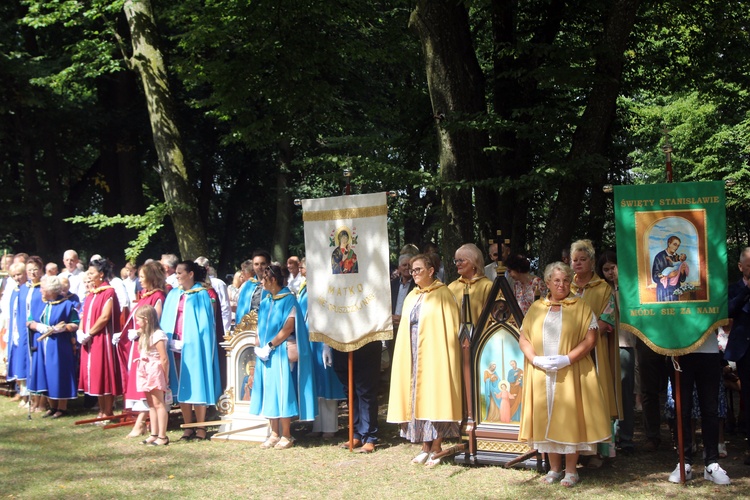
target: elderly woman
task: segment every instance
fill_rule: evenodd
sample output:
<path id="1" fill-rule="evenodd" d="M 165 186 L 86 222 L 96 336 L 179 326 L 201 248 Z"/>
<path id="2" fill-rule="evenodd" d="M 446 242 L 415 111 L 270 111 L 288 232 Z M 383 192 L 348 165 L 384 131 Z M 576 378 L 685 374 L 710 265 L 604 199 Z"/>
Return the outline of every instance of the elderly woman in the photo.
<path id="1" fill-rule="evenodd" d="M 472 323 L 476 323 L 489 295 L 493 283 L 484 274 L 484 258 L 481 251 L 476 245 L 469 243 L 463 245 L 456 250 L 453 262 L 457 267 L 459 278 L 451 283 L 448 288 L 455 298 L 460 307 L 463 299 L 464 292 L 468 287 Z"/>
<path id="2" fill-rule="evenodd" d="M 127 382 L 125 389 L 125 407 L 139 413 L 133 428 L 127 437 L 137 437 L 145 433 L 145 418 L 148 413 L 149 409 L 146 403 L 146 394 L 137 390 L 136 383 L 136 375 L 137 363 L 141 356 L 139 352 L 135 320 L 135 315 L 139 307 L 146 305 L 153 306 L 160 318 L 165 300 L 166 278 L 160 262 L 152 261 L 140 267 L 138 276 L 142 289 L 140 298 L 132 307 L 130 316 L 123 328 L 123 334 L 117 347 L 126 354 Z"/>
<path id="3" fill-rule="evenodd" d="M 573 486 L 579 482 L 576 466 L 579 453 L 595 453 L 597 444 L 612 437 L 609 418 L 596 370 L 590 353 L 597 341 L 597 320 L 587 303 L 579 298 L 569 295 L 573 271 L 560 261 L 546 266 L 544 277 L 550 292 L 548 296 L 533 303 L 522 323 L 519 345 L 525 357 L 523 403 L 519 440 L 527 442 L 530 447 L 548 455 L 551 469 L 543 479 L 544 483 L 551 484 L 562 477 L 562 458 L 565 454 L 565 476 L 560 483 L 564 486 Z"/>
<path id="4" fill-rule="evenodd" d="M 432 254 L 420 254 L 410 259 L 411 271 L 417 288 L 411 291 L 404 302 L 402 318 L 394 349 L 387 421 L 400 424 L 400 435 L 413 443 L 422 443 L 422 450 L 411 462 L 435 467 L 441 460 L 435 456 L 440 453 L 443 439 L 459 437 L 459 422 L 462 417 L 461 357 L 458 335 L 460 325 L 458 304 L 453 295 L 444 284 L 435 278 L 437 264 Z"/>
<path id="5" fill-rule="evenodd" d="M 518 254 L 510 256 L 507 260 L 506 266 L 512 279 L 512 284 L 514 295 L 523 313 L 526 314 L 532 303 L 538 298 L 546 296 L 547 292 L 542 279 L 534 275 L 530 274 L 530 261 L 523 255 Z"/>
<path id="6" fill-rule="evenodd" d="M 271 264 L 264 271 L 261 283 L 269 295 L 261 301 L 258 320 L 257 344 L 254 350 L 257 358 L 254 381 L 251 394 L 250 413 L 268 418 L 271 430 L 269 438 L 261 444 L 261 448 L 287 449 L 293 446 L 290 426 L 292 418 L 298 416 L 301 421 L 313 421 L 317 413 L 317 399 L 311 349 L 303 313 L 295 297 L 285 283 L 281 267 L 277 264 Z"/>
<path id="7" fill-rule="evenodd" d="M 26 384 L 29 373 L 30 363 L 28 337 L 26 326 L 28 315 L 26 307 L 31 298 L 30 290 L 27 284 L 26 264 L 17 261 L 9 267 L 9 275 L 15 283 L 8 283 L 14 287 L 11 293 L 9 312 L 8 341 L 7 361 L 8 365 L 6 380 L 10 382 L 15 381 L 18 387 L 18 393 L 21 398 L 20 407 L 28 404 L 28 391 Z"/>
<path id="8" fill-rule="evenodd" d="M 40 412 L 45 411 L 47 386 L 44 370 L 44 357 L 43 352 L 39 351 L 37 340 L 41 334 L 28 329 L 28 321 L 39 321 L 44 307 L 41 290 L 41 278 L 44 273 L 44 265 L 42 259 L 37 256 L 31 256 L 27 259 L 26 268 L 28 279 L 27 285 L 30 291 L 27 297 L 26 326 L 25 330 L 29 336 L 29 352 L 30 356 L 29 375 L 27 382 L 27 386 L 32 395 L 32 411 Z"/>
<path id="9" fill-rule="evenodd" d="M 118 363 L 112 340 L 113 333 L 120 331 L 120 310 L 116 292 L 104 278 L 111 274 L 111 263 L 105 259 L 91 261 L 86 274 L 90 291 L 85 298 L 78 339 L 82 346 L 80 362 L 79 389 L 86 394 L 97 397 L 99 406 L 99 418 L 113 415 L 114 397 L 122 394 L 121 380 Z"/>
<path id="10" fill-rule="evenodd" d="M 206 269 L 191 261 L 182 261 L 176 265 L 176 272 L 178 287 L 171 290 L 167 296 L 161 319 L 161 328 L 167 335 L 171 355 L 169 381 L 174 400 L 179 402 L 185 424 L 205 422 L 207 407 L 216 403 L 221 393 L 218 353 L 218 346 L 216 342 L 214 307 L 209 295 L 203 284 L 206 279 Z M 207 432 L 205 426 L 194 428 L 186 428 L 180 440 L 206 440 Z"/>
<path id="11" fill-rule="evenodd" d="M 67 415 L 67 401 L 78 398 L 75 378 L 76 360 L 73 348 L 74 334 L 78 328 L 79 318 L 73 302 L 66 299 L 60 279 L 56 276 L 42 276 L 41 282 L 42 298 L 44 305 L 39 321 L 30 321 L 27 327 L 43 336 L 42 340 L 37 340 L 37 352 L 43 363 L 41 367 L 47 388 L 47 395 L 50 401 L 50 408 L 43 417 L 60 418 Z"/>
<path id="12" fill-rule="evenodd" d="M 582 298 L 591 308 L 598 319 L 599 335 L 594 353 L 601 385 L 611 418 L 616 419 L 620 418 L 622 414 L 620 371 L 619 342 L 612 325 L 604 321 L 601 317 L 610 302 L 612 295 L 612 289 L 607 283 L 595 273 L 595 253 L 591 240 L 578 240 L 572 244 L 570 249 L 571 265 L 575 273 L 571 287 L 571 291 L 577 296 Z M 604 457 L 615 457 L 614 438 L 611 443 L 606 443 L 599 446 L 599 454 Z M 597 467 L 601 465 L 599 457 L 595 457 L 589 462 L 588 467 Z"/>

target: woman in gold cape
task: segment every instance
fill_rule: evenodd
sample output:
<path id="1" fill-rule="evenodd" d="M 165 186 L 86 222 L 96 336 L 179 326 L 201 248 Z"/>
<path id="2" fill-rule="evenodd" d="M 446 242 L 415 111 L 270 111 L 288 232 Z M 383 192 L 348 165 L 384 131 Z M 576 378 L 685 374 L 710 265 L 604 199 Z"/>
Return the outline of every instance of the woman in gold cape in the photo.
<path id="1" fill-rule="evenodd" d="M 545 279 L 551 293 L 547 298 L 538 300 L 532 305 L 523 321 L 519 345 L 525 356 L 523 403 L 519 440 L 527 442 L 530 447 L 549 454 L 551 470 L 543 481 L 550 484 L 562 476 L 562 455 L 566 455 L 566 475 L 561 484 L 573 487 L 578 481 L 576 465 L 579 452 L 594 452 L 597 444 L 610 438 L 611 434 L 609 417 L 596 369 L 590 354 L 597 340 L 597 326 L 591 309 L 583 300 L 569 296 L 572 272 L 567 265 L 559 262 L 548 265 L 545 271 Z"/>
<path id="2" fill-rule="evenodd" d="M 456 250 L 454 262 L 460 277 L 447 286 L 454 296 L 457 304 L 462 305 L 464 291 L 468 289 L 470 301 L 471 319 L 472 324 L 476 323 L 486 302 L 493 284 L 491 280 L 484 275 L 484 258 L 482 252 L 476 245 L 470 243 L 463 245 Z"/>
<path id="3" fill-rule="evenodd" d="M 440 461 L 433 456 L 440 452 L 442 439 L 459 436 L 458 423 L 462 418 L 461 353 L 458 339 L 459 321 L 458 306 L 453 296 L 445 285 L 435 278 L 436 267 L 430 255 L 417 255 L 411 259 L 412 274 L 417 287 L 409 293 L 404 302 L 402 318 L 399 329 L 394 350 L 387 421 L 400 424 L 401 436 L 415 443 L 422 442 L 422 451 L 411 462 L 420 464 L 435 465 Z"/>
<path id="4" fill-rule="evenodd" d="M 589 305 L 597 318 L 599 327 L 599 337 L 594 352 L 594 356 L 604 397 L 612 419 L 623 418 L 620 370 L 619 340 L 612 325 L 602 320 L 601 316 L 609 304 L 612 294 L 612 289 L 607 283 L 595 273 L 595 253 L 591 240 L 578 240 L 572 244 L 570 250 L 571 266 L 575 273 L 571 287 L 572 294 L 582 298 Z M 614 437 L 611 442 L 600 444 L 598 452 L 603 457 L 615 457 Z M 587 465 L 594 468 L 601 465 L 601 459 L 595 459 Z"/>

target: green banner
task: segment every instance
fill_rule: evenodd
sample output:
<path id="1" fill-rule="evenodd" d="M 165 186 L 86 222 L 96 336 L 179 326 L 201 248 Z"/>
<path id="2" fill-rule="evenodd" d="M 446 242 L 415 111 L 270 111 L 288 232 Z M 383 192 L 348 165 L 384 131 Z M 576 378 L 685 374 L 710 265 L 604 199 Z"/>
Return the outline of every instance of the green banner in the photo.
<path id="1" fill-rule="evenodd" d="M 680 355 L 695 351 L 717 327 L 727 324 L 727 268 L 725 194 L 723 182 L 692 182 L 634 186 L 616 186 L 614 191 L 618 266 L 621 328 L 634 333 L 659 354 Z"/>

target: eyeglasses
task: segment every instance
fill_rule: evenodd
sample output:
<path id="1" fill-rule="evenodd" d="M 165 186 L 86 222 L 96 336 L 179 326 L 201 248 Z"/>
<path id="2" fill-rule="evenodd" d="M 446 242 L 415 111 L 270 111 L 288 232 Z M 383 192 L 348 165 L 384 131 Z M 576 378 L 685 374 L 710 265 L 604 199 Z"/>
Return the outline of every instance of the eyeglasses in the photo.
<path id="1" fill-rule="evenodd" d="M 463 264 L 463 263 L 467 262 L 467 259 L 453 259 L 453 263 L 457 265 L 459 264 Z"/>
<path id="2" fill-rule="evenodd" d="M 424 269 L 425 268 L 413 268 L 408 272 L 412 275 L 416 275 L 421 273 Z"/>
<path id="3" fill-rule="evenodd" d="M 552 284 L 555 286 L 569 285 L 571 284 L 571 280 L 567 279 L 562 280 L 558 279 L 554 279 L 556 280 L 552 280 Z"/>

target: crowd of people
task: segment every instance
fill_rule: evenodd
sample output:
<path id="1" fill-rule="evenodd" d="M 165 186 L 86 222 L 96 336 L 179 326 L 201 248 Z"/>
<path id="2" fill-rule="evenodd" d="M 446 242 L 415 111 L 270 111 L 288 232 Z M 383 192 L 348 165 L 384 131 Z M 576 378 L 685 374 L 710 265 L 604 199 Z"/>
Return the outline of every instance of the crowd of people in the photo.
<path id="1" fill-rule="evenodd" d="M 6 380 L 16 383 L 18 404 L 53 420 L 68 416 L 68 403 L 83 393 L 90 405 L 99 408 L 95 424 L 114 416 L 115 400 L 121 396 L 124 408 L 139 414 L 128 437 L 146 436 L 143 445 L 168 446 L 167 428 L 170 405 L 179 405 L 185 426 L 181 442 L 207 439 L 206 415 L 226 386 L 226 356 L 220 344 L 224 335 L 252 311 L 257 313 L 256 365 L 248 388 L 251 414 L 269 419 L 270 431 L 261 448 L 287 449 L 293 446 L 292 420 L 313 421 L 312 434 L 332 439 L 338 429 L 338 403 L 349 389 L 347 355 L 308 338 L 306 261 L 293 255 L 282 265 L 261 249 L 244 262 L 229 285 L 218 278 L 206 257 L 186 262 L 169 253 L 136 268 L 129 263 L 116 275 L 111 261 L 94 254 L 84 267 L 74 250 L 63 254 L 64 269 L 23 253 L 4 256 L 0 313 L 4 330 Z M 572 487 L 579 482 L 578 464 L 595 467 L 619 453 L 630 454 L 635 449 L 634 428 L 636 394 L 641 394 L 646 450 L 660 447 L 660 396 L 666 388 L 672 363 L 620 327 L 617 260 L 614 251 L 606 251 L 597 259 L 592 242 L 579 239 L 564 252 L 562 260 L 546 266 L 542 278 L 532 274 L 529 257 L 512 253 L 506 244 L 489 246 L 490 265 L 477 245 L 468 242 L 455 251 L 453 261 L 459 278 L 445 284 L 445 268 L 433 244 L 421 250 L 410 244 L 402 248 L 390 286 L 394 340 L 367 344 L 354 351 L 353 441 L 341 445 L 365 453 L 374 453 L 378 440 L 378 393 L 380 380 L 389 381 L 387 422 L 398 424 L 401 437 L 422 447 L 411 463 L 434 466 L 441 462 L 444 440 L 459 438 L 464 402 L 459 331 L 462 321 L 477 321 L 489 297 L 499 268 L 524 316 L 518 340 L 524 367 L 513 366 L 521 412 L 504 412 L 519 423 L 519 440 L 548 457 L 550 469 L 542 482 Z M 699 407 L 704 450 L 704 478 L 725 485 L 731 480 L 717 462 L 727 451 L 720 441 L 719 401 L 724 357 L 736 367 L 743 402 L 750 401 L 750 336 L 750 247 L 740 257 L 741 280 L 729 289 L 729 313 L 734 322 L 722 357 L 720 340 L 712 336 L 697 352 L 680 357 L 683 428 L 690 429 L 694 405 Z M 344 233 L 332 264 L 350 270 L 358 263 Z M 685 432 L 686 479 L 692 478 L 694 438 Z M 461 304 L 467 294 L 470 300 L 469 318 L 461 318 Z M 669 481 L 680 482 L 679 466 L 669 475 Z M 750 412 L 746 412 L 745 430 L 750 431 Z M 382 359 L 389 372 L 380 377 Z"/>

